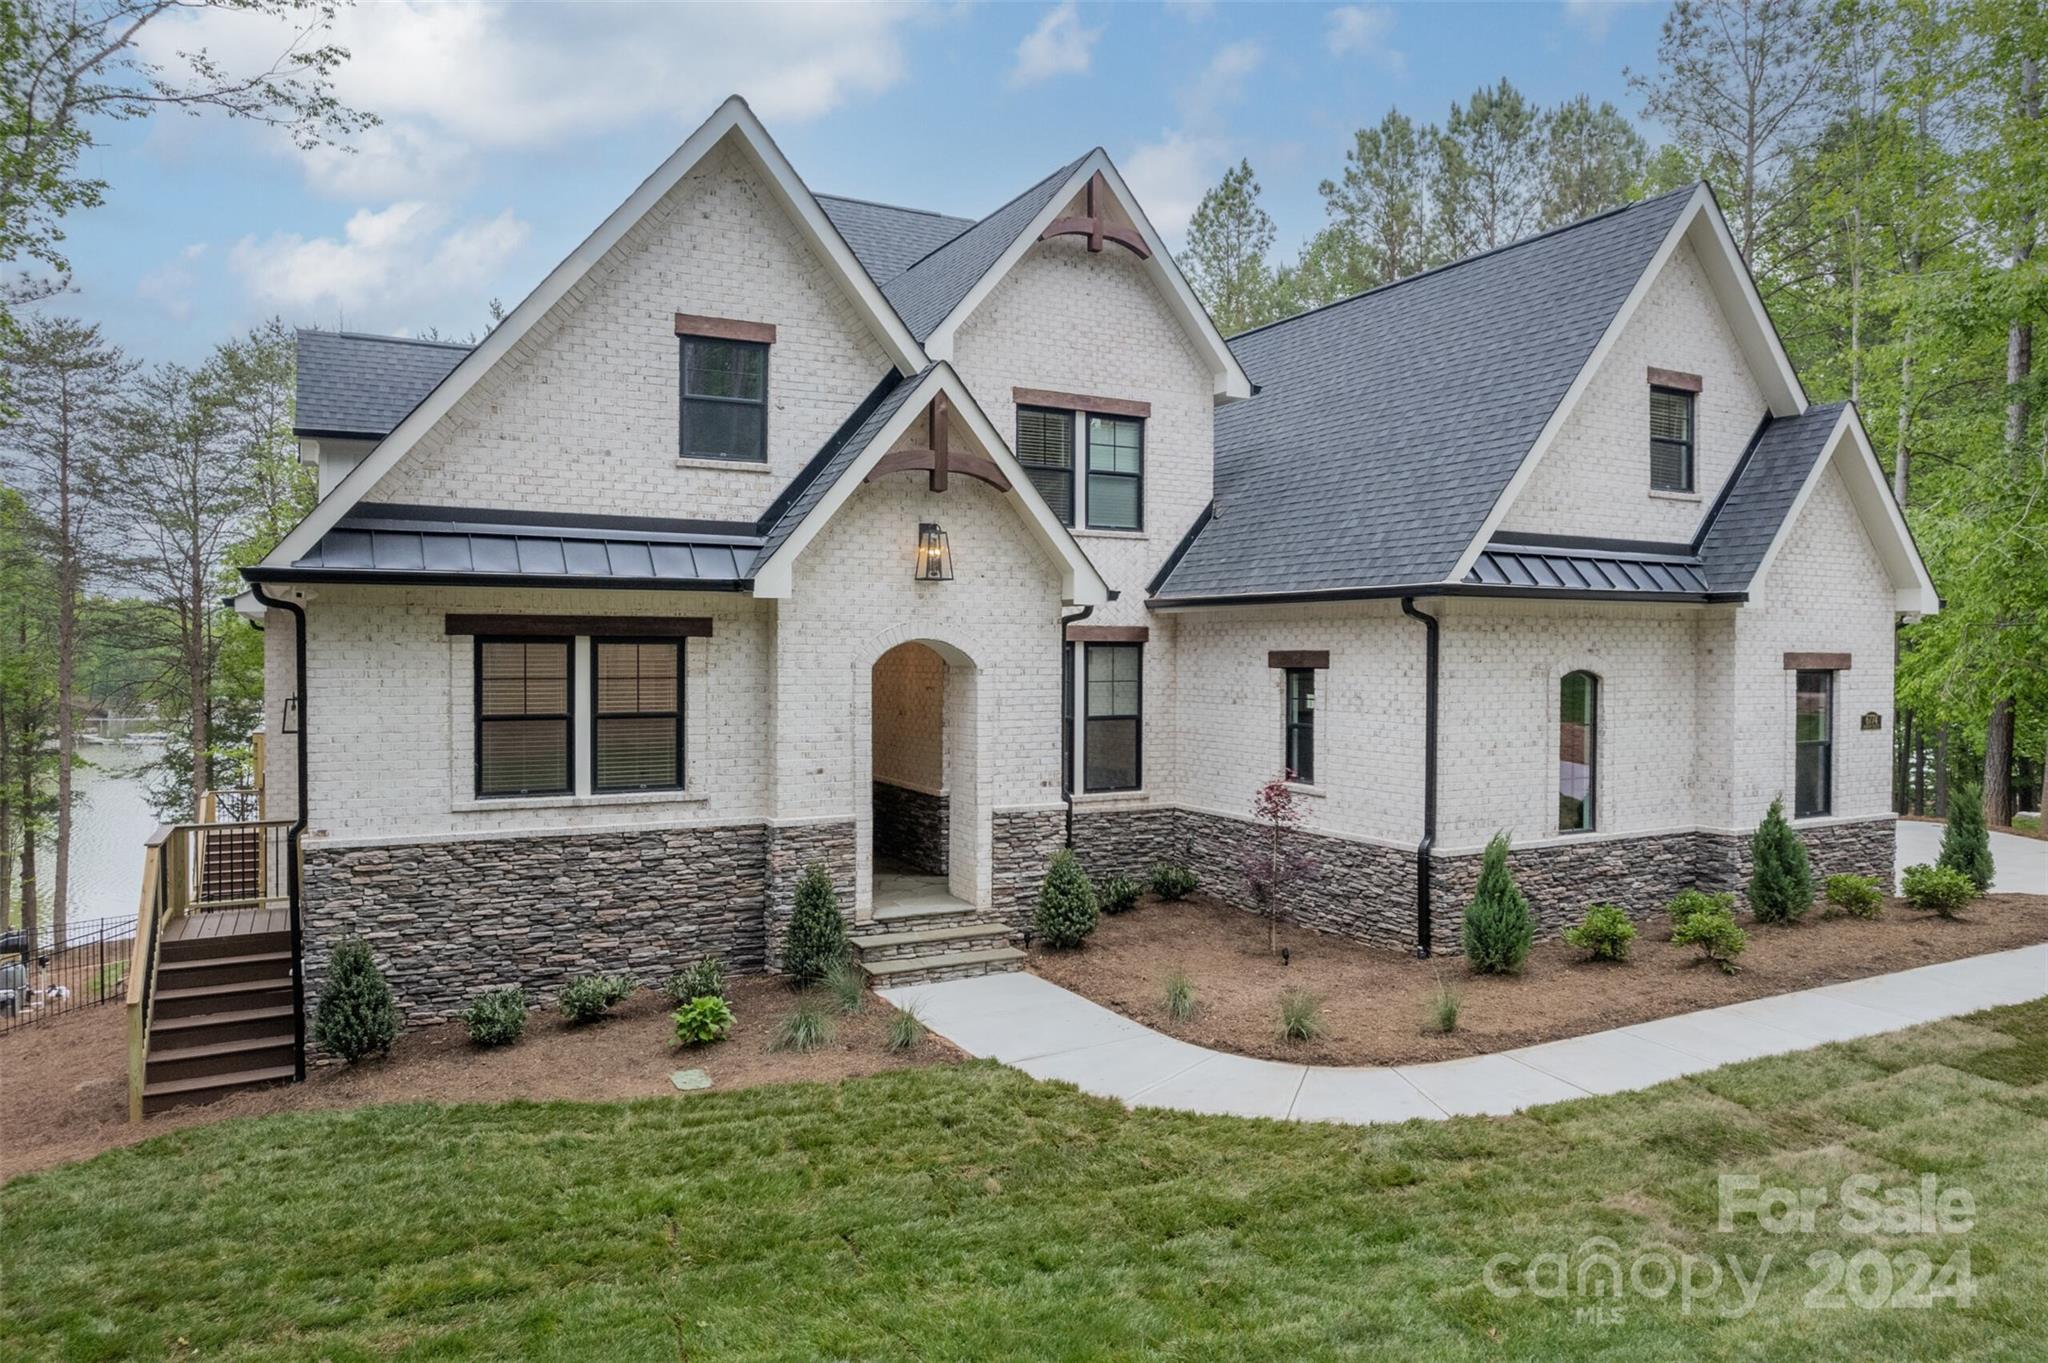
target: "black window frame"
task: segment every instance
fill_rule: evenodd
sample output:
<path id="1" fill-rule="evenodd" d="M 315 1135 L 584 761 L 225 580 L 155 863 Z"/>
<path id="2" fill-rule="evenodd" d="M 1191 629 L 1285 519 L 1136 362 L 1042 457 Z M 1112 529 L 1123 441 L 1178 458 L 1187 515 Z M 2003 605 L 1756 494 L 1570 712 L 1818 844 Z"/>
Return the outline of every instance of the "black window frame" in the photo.
<path id="1" fill-rule="evenodd" d="M 1144 476 L 1146 457 L 1146 418 L 1114 413 L 1084 411 L 1078 413 L 1083 419 L 1079 433 L 1080 452 L 1075 463 L 1085 465 L 1086 485 L 1086 529 L 1127 533 L 1142 533 L 1144 528 Z M 1092 423 L 1097 421 L 1127 423 L 1136 429 L 1138 470 L 1134 473 L 1095 470 L 1092 463 Z M 1136 486 L 1134 523 L 1128 525 L 1103 524 L 1096 520 L 1093 481 L 1098 477 L 1130 480 Z"/>
<path id="2" fill-rule="evenodd" d="M 1083 692 L 1082 717 L 1083 734 L 1082 775 L 1085 793 L 1110 793 L 1143 790 L 1144 678 L 1144 644 L 1128 642 L 1089 642 L 1084 645 L 1080 684 Z M 1125 650 L 1137 660 L 1137 706 L 1132 712 L 1098 715 L 1093 712 L 1089 662 L 1097 650 Z M 1092 783 L 1090 768 L 1092 762 L 1093 734 L 1098 724 L 1120 724 L 1129 723 L 1133 729 L 1131 783 L 1127 785 L 1097 785 Z"/>
<path id="3" fill-rule="evenodd" d="M 477 800 L 532 798 L 574 795 L 576 782 L 575 720 L 576 704 L 575 640 L 573 636 L 477 635 L 473 648 L 473 788 Z M 565 650 L 565 709 L 561 714 L 485 716 L 484 710 L 484 653 L 487 645 L 560 644 Z M 516 722 L 529 723 L 540 721 L 558 721 L 562 725 L 565 784 L 559 787 L 490 791 L 484 789 L 484 732 L 486 724 Z"/>
<path id="4" fill-rule="evenodd" d="M 1558 797 L 1558 832 L 1563 835 L 1592 833 L 1599 831 L 1599 721 L 1601 702 L 1601 677 L 1590 669 L 1575 669 L 1561 676 L 1558 686 L 1557 727 Z M 1576 677 L 1584 677 L 1586 684 L 1587 712 L 1584 718 L 1584 765 L 1586 773 L 1585 793 L 1579 799 L 1581 822 L 1574 826 L 1567 826 L 1564 821 L 1564 803 L 1566 796 L 1563 777 L 1565 726 L 1569 722 L 1563 710 L 1566 684 Z"/>
<path id="5" fill-rule="evenodd" d="M 687 334 L 678 334 L 679 458 L 741 464 L 764 464 L 768 462 L 771 345 L 767 342 Z M 761 356 L 761 395 L 759 399 L 691 394 L 688 389 L 691 347 L 697 345 L 734 347 L 759 351 Z M 758 455 L 707 453 L 692 451 L 689 438 L 689 414 L 692 403 L 755 407 L 760 410 L 760 449 Z"/>
<path id="6" fill-rule="evenodd" d="M 1829 817 L 1832 811 L 1832 753 L 1837 687 L 1836 672 L 1829 669 L 1798 669 L 1795 673 L 1794 698 L 1794 818 Z M 1821 683 L 1823 733 L 1820 738 L 1811 740 L 1799 738 L 1800 698 L 1805 692 L 1808 678 L 1819 678 Z M 1801 781 L 1804 750 L 1810 747 L 1819 750 L 1819 807 L 1809 806 L 1805 801 Z"/>
<path id="7" fill-rule="evenodd" d="M 1696 456 L 1698 435 L 1697 393 L 1691 390 L 1653 383 L 1650 387 L 1653 411 L 1655 397 L 1661 395 L 1683 400 L 1686 422 L 1686 438 L 1682 441 L 1656 435 L 1653 421 L 1650 439 L 1650 485 L 1653 492 L 1688 494 L 1696 492 L 1697 482 Z M 1681 486 L 1662 485 L 1657 481 L 1655 455 L 1659 447 L 1677 447 L 1682 453 L 1683 481 Z"/>
<path id="8" fill-rule="evenodd" d="M 683 790 L 687 788 L 685 763 L 686 737 L 686 639 L 678 637 L 634 636 L 604 636 L 590 639 L 590 662 L 591 690 L 589 723 L 587 729 L 590 759 L 591 788 L 592 794 L 621 794 Z M 676 657 L 674 711 L 603 712 L 600 707 L 601 681 L 599 650 L 608 645 L 653 645 L 673 647 Z M 608 786 L 601 781 L 599 734 L 602 720 L 639 719 L 671 719 L 675 720 L 675 782 Z"/>
<path id="9" fill-rule="evenodd" d="M 1309 667 L 1290 667 L 1283 670 L 1283 764 L 1291 780 L 1298 784 L 1310 786 L 1315 785 L 1315 729 L 1316 669 Z M 1306 707 L 1298 706 L 1305 697 Z"/>
<path id="10" fill-rule="evenodd" d="M 1066 513 L 1061 522 L 1070 529 L 1076 525 L 1075 514 L 1079 499 L 1078 471 L 1086 453 L 1081 446 L 1081 435 L 1077 411 L 1032 404 L 1019 404 L 1016 409 L 1018 458 L 1029 479 L 1034 469 L 1047 470 L 1053 466 L 1027 461 L 1022 455 L 1021 421 L 1025 413 L 1061 418 L 1066 425 L 1069 443 L 1066 471 Z"/>

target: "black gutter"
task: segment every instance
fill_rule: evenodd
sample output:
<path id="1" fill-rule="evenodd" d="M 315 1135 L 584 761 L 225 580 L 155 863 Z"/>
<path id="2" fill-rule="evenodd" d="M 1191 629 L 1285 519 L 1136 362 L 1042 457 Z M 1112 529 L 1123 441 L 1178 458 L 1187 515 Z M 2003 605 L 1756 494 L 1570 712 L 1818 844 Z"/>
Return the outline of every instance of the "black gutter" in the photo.
<path id="1" fill-rule="evenodd" d="M 1423 832 L 1416 851 L 1416 869 L 1417 957 L 1427 959 L 1431 954 L 1431 862 L 1437 825 L 1437 787 L 1439 708 L 1439 618 L 1416 609 L 1414 595 L 1401 598 L 1401 612 L 1423 624 L 1426 632 L 1425 750 Z"/>
<path id="2" fill-rule="evenodd" d="M 551 589 L 673 590 L 698 592 L 711 591 L 745 592 L 751 590 L 752 578 L 714 580 L 625 577 L 596 578 L 546 574 L 358 570 L 258 566 L 242 569 L 243 577 L 250 582 L 391 585 L 497 586 Z"/>
<path id="3" fill-rule="evenodd" d="M 1074 616 L 1060 616 L 1060 674 L 1063 693 L 1059 710 L 1062 732 L 1061 755 L 1061 793 L 1065 807 L 1064 848 L 1073 849 L 1073 764 L 1074 758 L 1073 741 L 1075 716 L 1071 709 L 1077 677 L 1068 671 L 1067 663 L 1070 647 L 1067 637 L 1068 627 L 1089 618 L 1096 608 L 1092 605 L 1083 605 Z"/>
<path id="4" fill-rule="evenodd" d="M 305 696 L 307 672 L 307 627 L 304 606 L 294 601 L 270 597 L 261 583 L 252 584 L 253 598 L 267 607 L 285 610 L 294 617 L 295 685 L 298 714 L 296 787 L 296 818 L 287 833 L 288 862 L 287 873 L 294 1004 L 294 1029 L 295 1033 L 294 1082 L 303 1082 L 305 1075 L 305 998 L 301 901 L 301 840 L 308 821 L 309 782 L 307 705 Z"/>
<path id="5" fill-rule="evenodd" d="M 1146 602 L 1150 609 L 1173 609 L 1186 607 L 1298 604 L 1438 596 L 1457 596 L 1636 603 L 1711 604 L 1746 602 L 1747 592 L 1674 593 L 1503 586 L 1464 582 L 1438 582 L 1381 587 L 1345 588 L 1278 593 L 1152 598 Z"/>

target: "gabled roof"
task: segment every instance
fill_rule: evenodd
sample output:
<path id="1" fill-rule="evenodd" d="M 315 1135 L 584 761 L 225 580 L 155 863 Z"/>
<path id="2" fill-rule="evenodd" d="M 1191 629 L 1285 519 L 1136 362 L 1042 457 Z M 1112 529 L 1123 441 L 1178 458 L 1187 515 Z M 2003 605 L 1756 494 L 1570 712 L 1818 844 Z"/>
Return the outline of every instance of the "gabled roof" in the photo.
<path id="1" fill-rule="evenodd" d="M 774 555 L 856 459 L 860 458 L 919 388 L 923 375 L 908 379 L 891 374 L 849 418 L 778 497 L 762 517 L 758 529 L 762 537 L 759 558 L 763 562 Z"/>
<path id="2" fill-rule="evenodd" d="M 975 220 L 841 196 L 820 194 L 815 197 L 877 285 L 886 284 L 924 257 L 975 225 Z"/>
<path id="3" fill-rule="evenodd" d="M 884 288 L 884 293 L 922 344 L 953 312 L 1054 199 L 1088 157 L 1084 157 L 1061 167 L 970 227 L 964 229 L 899 273 Z"/>
<path id="4" fill-rule="evenodd" d="M 296 396 L 294 432 L 298 436 L 382 439 L 462 361 L 472 347 L 467 345 L 352 333 L 300 329 L 296 334 Z"/>

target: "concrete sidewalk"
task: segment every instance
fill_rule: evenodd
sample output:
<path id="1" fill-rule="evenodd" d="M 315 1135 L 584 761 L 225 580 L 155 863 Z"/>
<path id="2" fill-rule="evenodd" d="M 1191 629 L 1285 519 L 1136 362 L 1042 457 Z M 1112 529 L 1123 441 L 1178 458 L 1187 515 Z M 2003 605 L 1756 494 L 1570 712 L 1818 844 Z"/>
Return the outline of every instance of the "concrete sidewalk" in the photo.
<path id="1" fill-rule="evenodd" d="M 1990 890 L 1995 893 L 2048 894 L 2048 840 L 2027 837 L 1991 830 L 1989 836 L 1994 863 L 1994 875 Z M 1895 849 L 1895 871 L 1901 878 L 1906 865 L 1936 862 L 1945 830 L 1945 824 L 1902 819 L 1896 824 Z"/>
<path id="2" fill-rule="evenodd" d="M 1090 1093 L 1137 1105 L 1200 1113 L 1365 1124 L 1462 1115 L 1503 1114 L 1542 1103 L 1631 1090 L 1740 1061 L 1847 1040 L 2048 994 L 2048 945 L 2039 945 L 1746 1002 L 1490 1055 L 1395 1067 L 1339 1068 L 1261 1060 L 1213 1051 L 1163 1035 L 1031 974 L 1012 973 L 882 990 L 890 1004 L 916 1007 L 926 1025 L 977 1057 L 993 1057 L 1039 1078 L 1067 1081 Z"/>

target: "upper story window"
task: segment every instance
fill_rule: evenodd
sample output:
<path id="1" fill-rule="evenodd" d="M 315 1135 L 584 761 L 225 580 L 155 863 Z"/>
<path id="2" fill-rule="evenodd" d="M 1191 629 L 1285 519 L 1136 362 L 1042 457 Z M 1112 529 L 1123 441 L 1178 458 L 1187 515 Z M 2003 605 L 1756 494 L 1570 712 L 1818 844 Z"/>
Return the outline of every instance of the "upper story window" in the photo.
<path id="1" fill-rule="evenodd" d="M 1068 527 L 1074 526 L 1074 486 L 1075 417 L 1072 412 L 1020 406 L 1017 411 L 1017 458 L 1032 483 L 1054 513 Z"/>
<path id="2" fill-rule="evenodd" d="M 1826 670 L 1800 670 L 1796 672 L 1795 751 L 1795 817 L 1823 817 L 1831 812 L 1833 707 L 1835 672 Z"/>
<path id="3" fill-rule="evenodd" d="M 1653 385 L 1650 390 L 1650 458 L 1651 488 L 1656 491 L 1691 493 L 1695 488 L 1695 420 L 1696 392 L 1680 388 Z"/>
<path id="4" fill-rule="evenodd" d="M 1091 529 L 1137 530 L 1142 527 L 1143 422 L 1135 418 L 1089 415 L 1088 422 L 1087 524 Z"/>
<path id="5" fill-rule="evenodd" d="M 475 747 L 476 757 L 476 792 L 479 797 L 566 794 L 572 789 L 571 718 L 573 710 L 572 647 L 569 638 L 478 639 L 476 645 Z"/>
<path id="6" fill-rule="evenodd" d="M 1592 831 L 1595 827 L 1597 764 L 1597 730 L 1598 680 L 1591 672 L 1577 671 L 1564 676 L 1560 685 L 1558 756 L 1558 827 L 1560 832 Z"/>
<path id="7" fill-rule="evenodd" d="M 760 342 L 686 335 L 681 337 L 681 415 L 680 454 L 687 458 L 766 462 L 768 345 Z"/>
<path id="8" fill-rule="evenodd" d="M 592 713 L 592 781 L 595 792 L 612 792 L 674 789 L 682 787 L 682 689 L 681 644 L 674 640 L 625 640 L 593 639 L 594 703 Z"/>

